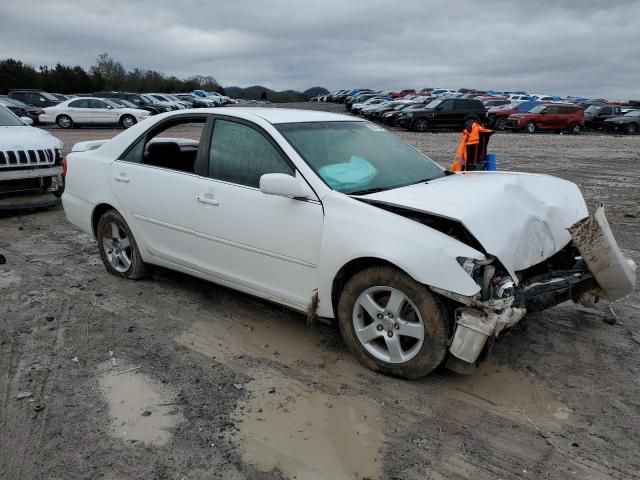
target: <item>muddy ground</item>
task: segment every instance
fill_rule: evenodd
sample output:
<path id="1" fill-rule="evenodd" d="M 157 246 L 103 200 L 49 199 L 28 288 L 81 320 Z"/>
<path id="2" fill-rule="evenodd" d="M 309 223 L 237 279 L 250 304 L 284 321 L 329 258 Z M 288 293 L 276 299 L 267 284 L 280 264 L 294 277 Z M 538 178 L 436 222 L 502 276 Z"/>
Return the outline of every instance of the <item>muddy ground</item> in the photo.
<path id="1" fill-rule="evenodd" d="M 496 343 L 491 360 L 470 377 L 442 370 L 422 380 L 409 382 L 374 374 L 354 362 L 334 328 L 318 325 L 307 328 L 303 316 L 213 284 L 161 269 L 146 281 L 132 282 L 109 276 L 101 265 L 95 243 L 66 222 L 61 208 L 4 215 L 0 217 L 0 252 L 7 260 L 0 267 L 0 465 L 1 479 L 349 479 L 637 479 L 640 466 L 640 300 L 638 292 L 608 307 L 589 310 L 568 303 L 532 316 Z M 501 168 L 553 174 L 579 183 L 590 206 L 604 200 L 612 227 L 625 254 L 640 262 L 640 136 L 497 134 L 490 143 Z M 449 163 L 458 139 L 458 133 L 417 134 L 398 131 L 401 136 L 442 164 Z M 111 129 L 50 130 L 70 148 L 75 141 L 107 138 L 119 132 Z M 304 104 L 313 108 L 340 109 L 332 105 Z"/>

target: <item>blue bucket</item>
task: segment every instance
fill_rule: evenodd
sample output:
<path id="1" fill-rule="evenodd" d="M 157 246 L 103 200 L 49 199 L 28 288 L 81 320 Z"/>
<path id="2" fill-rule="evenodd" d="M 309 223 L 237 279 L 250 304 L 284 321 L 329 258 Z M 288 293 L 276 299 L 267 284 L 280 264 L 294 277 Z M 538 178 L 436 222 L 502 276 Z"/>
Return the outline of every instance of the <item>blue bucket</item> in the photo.
<path id="1" fill-rule="evenodd" d="M 485 159 L 485 170 L 490 171 L 496 171 L 497 169 L 496 159 L 496 155 L 491 153 L 487 153 Z"/>

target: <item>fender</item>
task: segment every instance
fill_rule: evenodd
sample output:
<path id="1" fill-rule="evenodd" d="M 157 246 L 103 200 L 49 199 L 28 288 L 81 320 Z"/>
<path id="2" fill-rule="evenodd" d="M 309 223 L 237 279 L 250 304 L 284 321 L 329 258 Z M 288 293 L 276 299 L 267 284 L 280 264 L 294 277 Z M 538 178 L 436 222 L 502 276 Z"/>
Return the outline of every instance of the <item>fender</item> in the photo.
<path id="1" fill-rule="evenodd" d="M 341 268 L 350 261 L 364 257 L 382 258 L 406 272 L 420 283 L 466 296 L 474 296 L 481 289 L 458 263 L 457 256 L 485 260 L 484 254 L 453 238 L 417 222 L 349 197 L 338 192 L 333 191 L 323 198 L 325 209 L 325 223 L 321 245 L 318 276 L 318 316 L 334 318 L 331 297 L 333 280 Z"/>

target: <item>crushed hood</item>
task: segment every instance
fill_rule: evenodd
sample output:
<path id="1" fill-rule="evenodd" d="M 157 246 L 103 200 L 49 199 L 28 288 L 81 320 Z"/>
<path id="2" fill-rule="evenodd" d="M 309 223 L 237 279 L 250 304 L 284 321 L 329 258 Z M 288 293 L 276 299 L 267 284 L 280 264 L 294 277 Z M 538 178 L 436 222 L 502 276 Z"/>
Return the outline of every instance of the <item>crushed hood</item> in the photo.
<path id="1" fill-rule="evenodd" d="M 367 200 L 398 206 L 459 221 L 480 243 L 488 253 L 498 258 L 511 275 L 547 259 L 563 248 L 572 239 L 567 228 L 588 215 L 584 200 L 577 186 L 571 182 L 544 175 L 498 172 L 474 172 L 446 176 L 432 181 L 363 196 Z"/>
<path id="2" fill-rule="evenodd" d="M 20 150 L 41 149 L 62 148 L 62 142 L 49 133 L 43 130 L 29 126 L 8 126 L 4 127 L 0 127 L 0 150 Z"/>

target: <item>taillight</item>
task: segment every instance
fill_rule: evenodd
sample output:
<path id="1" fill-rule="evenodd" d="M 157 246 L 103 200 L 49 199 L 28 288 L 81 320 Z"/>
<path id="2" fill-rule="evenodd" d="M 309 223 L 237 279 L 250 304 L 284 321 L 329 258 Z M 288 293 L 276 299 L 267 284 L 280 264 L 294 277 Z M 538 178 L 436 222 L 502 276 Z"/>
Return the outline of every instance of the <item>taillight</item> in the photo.
<path id="1" fill-rule="evenodd" d="M 64 157 L 63 162 L 63 176 L 67 177 L 66 176 L 68 167 L 67 166 L 67 159 L 68 158 Z"/>

